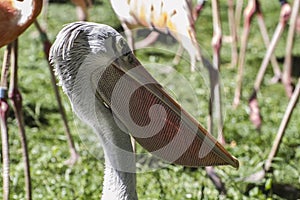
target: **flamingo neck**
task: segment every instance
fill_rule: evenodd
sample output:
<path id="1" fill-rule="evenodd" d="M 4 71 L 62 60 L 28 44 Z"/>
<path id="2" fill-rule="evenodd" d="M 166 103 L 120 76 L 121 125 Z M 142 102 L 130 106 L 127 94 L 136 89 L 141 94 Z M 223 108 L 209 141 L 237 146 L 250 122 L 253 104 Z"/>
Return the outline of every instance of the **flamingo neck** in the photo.
<path id="1" fill-rule="evenodd" d="M 40 12 L 42 7 L 42 1 L 38 0 L 29 0 L 19 1 L 15 0 L 14 2 L 14 6 L 18 13 L 19 18 L 18 19 L 18 25 L 21 26 L 22 26 L 28 23 L 29 22 L 33 21 Z"/>

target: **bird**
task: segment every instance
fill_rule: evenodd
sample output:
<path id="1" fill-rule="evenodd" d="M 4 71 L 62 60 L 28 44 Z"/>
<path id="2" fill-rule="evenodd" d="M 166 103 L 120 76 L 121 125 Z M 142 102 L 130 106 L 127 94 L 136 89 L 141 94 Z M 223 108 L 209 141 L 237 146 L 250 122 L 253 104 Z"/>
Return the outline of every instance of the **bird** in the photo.
<path id="1" fill-rule="evenodd" d="M 32 199 L 31 188 L 31 182 L 29 158 L 27 147 L 27 142 L 22 113 L 22 97 L 20 92 L 18 89 L 18 83 L 17 79 L 18 63 L 17 64 L 18 55 L 17 51 L 18 45 L 18 38 L 33 22 L 41 32 L 41 29 L 36 20 L 42 10 L 43 2 L 40 0 L 5 0 L 0 2 L 0 48 L 7 45 L 4 57 L 0 85 L 0 109 L 1 133 L 3 168 L 3 199 L 9 199 L 10 192 L 9 187 L 10 179 L 9 175 L 10 171 L 9 160 L 9 146 L 8 141 L 7 118 L 9 106 L 7 102 L 7 96 L 11 101 L 18 124 L 21 141 L 23 157 L 25 165 L 24 169 L 26 193 L 26 199 Z M 75 148 L 70 147 L 71 157 L 70 162 L 74 163 L 78 155 Z M 68 125 L 66 120 L 63 120 L 66 130 L 67 136 L 71 136 L 68 130 Z M 59 109 L 63 119 L 64 119 L 63 109 Z M 69 144 L 73 143 L 70 137 L 67 137 Z M 9 89 L 8 86 L 8 74 L 10 77 Z M 9 73 L 10 64 L 11 66 L 11 72 Z M 58 105 L 62 105 L 60 101 Z M 56 98 L 58 93 L 56 91 Z"/>
<path id="2" fill-rule="evenodd" d="M 159 32 L 170 33 L 188 53 L 190 57 L 190 63 L 191 71 L 195 71 L 196 67 L 196 61 L 201 61 L 201 52 L 196 40 L 194 12 L 190 0 L 183 0 L 185 1 L 177 0 L 176 2 L 167 0 L 151 1 L 144 1 L 136 0 L 132 1 L 110 0 L 111 6 L 119 19 L 126 35 L 129 45 L 133 49 L 135 49 L 133 34 L 132 29 L 140 27 L 146 27 Z M 182 48 L 181 47 L 176 54 L 182 54 Z M 198 4 L 203 4 L 203 0 Z M 174 59 L 178 60 L 180 56 Z M 159 36 L 157 32 L 155 36 Z"/>
<path id="3" fill-rule="evenodd" d="M 48 61 L 49 51 L 51 44 L 45 32 L 41 27 L 38 22 L 36 18 L 41 12 L 43 5 L 40 0 L 7 0 L 0 3 L 0 36 L 1 34 L 0 43 L 0 48 L 11 43 L 15 40 L 33 23 L 34 23 L 40 34 L 44 45 L 44 49 L 45 55 Z M 63 119 L 66 135 L 68 139 L 70 150 L 71 157 L 66 163 L 70 164 L 74 164 L 79 156 L 75 149 L 67 121 L 61 101 L 59 92 L 55 83 L 53 86 L 58 104 L 60 113 Z M 7 80 L 3 76 L 7 76 L 7 72 L 2 72 L 2 78 L 1 87 L 2 85 L 3 94 L 6 93 L 6 83 L 3 83 Z M 74 0 L 74 4 L 83 6 L 83 0 Z M 16 91 L 16 85 L 9 91 Z M 89 0 L 86 0 L 86 4 L 91 3 Z M 3 70 L 7 70 L 8 68 L 3 67 Z M 51 68 L 51 76 L 53 71 Z M 14 96 L 13 92 L 10 96 Z M 16 79 L 18 77 L 13 77 Z"/>
<path id="4" fill-rule="evenodd" d="M 286 25 L 287 24 L 290 17 L 291 11 L 291 6 L 285 1 L 283 2 L 286 2 L 282 4 L 281 9 L 279 20 L 279 22 L 275 30 L 269 45 L 263 59 L 258 72 L 256 76 L 254 84 L 253 89 L 248 102 L 250 110 L 250 119 L 257 129 L 260 129 L 262 122 L 257 95 L 258 93 L 264 77 L 264 75 L 268 66 L 269 61 L 282 34 Z M 276 76 L 281 78 L 282 76 L 280 71 L 280 76 Z"/>
<path id="5" fill-rule="evenodd" d="M 190 65 L 191 71 L 195 71 L 196 67 L 196 61 L 201 61 L 201 52 L 196 39 L 196 21 L 205 3 L 203 0 L 197 0 L 195 7 L 192 0 L 177 1 L 177 3 L 169 0 L 151 1 L 133 0 L 128 2 L 116 0 L 110 0 L 112 7 L 119 19 L 127 37 L 130 46 L 133 50 L 142 48 L 151 44 L 152 44 L 159 35 L 159 32 L 169 33 L 176 38 L 180 45 L 173 62 L 175 65 L 179 63 L 184 48 L 190 54 Z M 209 133 L 218 134 L 219 141 L 223 144 L 225 144 L 225 138 L 223 132 L 223 123 L 220 84 L 219 75 L 220 63 L 220 52 L 222 44 L 222 31 L 219 13 L 219 2 L 216 0 L 211 1 L 213 21 L 213 36 L 212 40 L 213 62 L 208 69 L 210 80 L 210 90 L 211 96 L 210 107 L 208 121 Z M 234 63 L 237 58 L 237 54 L 235 28 L 233 17 L 233 5 L 232 1 L 228 1 L 228 9 L 230 25 L 230 29 L 232 37 L 232 63 Z M 134 41 L 134 32 L 136 27 L 147 27 L 153 30 L 146 38 L 141 41 L 137 42 Z M 217 175 L 211 175 L 212 170 L 207 170 L 209 177 L 215 176 Z"/>
<path id="6" fill-rule="evenodd" d="M 18 123 L 23 153 L 23 157 L 25 165 L 24 169 L 26 193 L 26 199 L 31 199 L 31 190 L 30 169 L 26 138 L 22 115 L 22 100 L 21 95 L 17 88 L 17 39 L 34 21 L 41 11 L 42 7 L 42 1 L 38 0 L 6 0 L 0 2 L 0 48 L 7 45 L 7 50 L 4 58 L 4 62 L 1 75 L 0 92 L 1 96 L 0 97 L 1 127 L 3 159 L 3 199 L 9 199 L 9 157 L 8 137 L 6 120 L 8 111 L 8 105 L 6 100 L 7 92 L 7 80 L 10 58 L 12 55 L 12 64 L 10 85 L 8 95 L 12 101 L 15 115 Z"/>
<path id="7" fill-rule="evenodd" d="M 202 64 L 204 59 L 196 39 L 196 34 L 195 23 L 200 11 L 203 6 L 205 1 L 201 0 L 198 0 L 196 6 L 194 7 L 191 0 L 177 0 L 176 2 L 168 0 L 150 1 L 134 0 L 130 1 L 110 0 L 112 8 L 119 19 L 124 30 L 129 45 L 132 50 L 135 50 L 135 46 L 133 32 L 134 28 L 141 27 L 146 27 L 157 32 L 152 32 L 145 40 L 153 40 L 153 37 L 157 37 L 159 32 L 168 33 L 174 37 L 180 44 L 179 48 L 174 59 L 174 63 L 178 63 L 182 54 L 183 48 L 187 51 L 190 57 L 190 67 L 191 71 L 196 71 L 196 62 L 200 61 Z M 220 31 L 215 35 L 213 41 L 212 40 L 214 51 L 214 61 L 213 65 L 206 66 L 209 74 L 211 96 L 210 107 L 213 109 L 208 112 L 212 115 L 208 117 L 209 121 L 209 129 L 215 130 L 214 127 L 213 113 L 216 113 L 217 129 L 216 134 L 220 135 L 221 140 L 225 141 L 222 131 L 223 127 L 222 110 L 220 89 L 219 68 L 219 57 L 220 43 L 221 39 L 219 37 L 221 36 Z M 213 9 L 214 12 L 218 10 Z M 217 29 L 220 30 L 219 26 Z M 216 29 L 214 25 L 214 30 Z"/>
<path id="8" fill-rule="evenodd" d="M 60 85 L 70 101 L 74 113 L 85 123 L 90 126 L 99 137 L 104 150 L 105 164 L 102 199 L 121 200 L 137 200 L 135 165 L 135 158 L 131 144 L 130 135 L 144 148 L 151 153 L 171 163 L 187 166 L 228 165 L 238 168 L 240 163 L 190 115 L 184 110 L 148 72 L 134 55 L 124 38 L 114 29 L 108 25 L 89 22 L 74 22 L 67 25 L 58 33 L 51 49 L 49 59 L 53 66 Z"/>
<path id="9" fill-rule="evenodd" d="M 20 35 L 33 23 L 36 18 L 40 13 L 42 8 L 42 1 L 36 0 L 4 0 L 6 1 L 1 1 L 0 6 L 0 33 L 1 37 L 0 40 L 0 48 L 12 42 Z"/>
<path id="10" fill-rule="evenodd" d="M 281 5 L 281 9 L 280 13 L 279 22 L 270 42 L 265 25 L 262 14 L 261 8 L 258 0 L 249 0 L 248 4 L 244 12 L 244 28 L 243 33 L 241 37 L 241 48 L 239 58 L 237 80 L 237 86 L 235 90 L 233 105 L 236 107 L 239 105 L 242 88 L 242 81 L 243 71 L 245 59 L 245 55 L 252 16 L 257 12 L 259 23 L 258 22 L 264 41 L 265 45 L 267 49 L 266 53 L 262 62 L 254 84 L 253 91 L 249 98 L 250 118 L 251 121 L 257 129 L 260 129 L 262 122 L 258 105 L 257 96 L 258 91 L 262 81 L 267 67 L 270 59 L 271 60 L 275 76 L 272 80 L 277 80 L 281 79 L 281 71 L 275 56 L 273 54 L 275 48 L 277 43 L 278 42 L 291 13 L 291 7 L 288 2 L 284 0 L 280 1 Z"/>
<path id="11" fill-rule="evenodd" d="M 255 173 L 244 179 L 245 181 L 250 182 L 257 182 L 262 180 L 267 174 L 268 173 L 272 171 L 272 166 L 274 159 L 277 155 L 283 138 L 289 122 L 293 112 L 295 110 L 300 94 L 300 78 L 298 78 L 298 81 L 294 91 L 287 106 L 284 114 L 282 119 L 272 146 L 268 156 L 265 162 L 264 161 L 263 169 Z"/>
<path id="12" fill-rule="evenodd" d="M 258 0 L 249 0 L 247 6 L 244 11 L 244 25 L 243 32 L 241 36 L 241 42 L 238 63 L 237 86 L 235 92 L 233 103 L 233 105 L 236 109 L 240 102 L 240 98 L 242 90 L 242 85 L 243 75 L 246 53 L 247 43 L 251 25 L 251 22 L 254 15 L 256 12 L 259 28 L 265 45 L 267 49 L 266 55 L 269 54 L 267 61 L 271 60 L 272 65 L 275 76 L 273 79 L 275 82 L 281 78 L 281 73 L 280 68 L 275 56 L 272 51 L 268 51 L 270 50 L 269 45 L 270 47 L 275 46 L 277 41 L 273 40 L 279 37 L 273 37 L 276 36 L 280 36 L 282 32 L 287 20 L 291 10 L 290 6 L 288 2 L 284 0 L 280 0 L 281 7 L 281 11 L 278 26 L 273 35 L 271 43 L 267 31 L 267 29 L 263 17 L 262 9 Z M 272 43 L 274 41 L 274 46 Z"/>
<path id="13" fill-rule="evenodd" d="M 294 40 L 295 34 L 300 31 L 296 29 L 300 29 L 300 18 L 299 14 L 300 6 L 300 2 L 298 1 L 294 1 L 292 7 L 289 25 L 288 33 L 286 43 L 285 56 L 283 65 L 282 80 L 281 80 L 285 88 L 286 93 L 289 98 L 291 98 L 293 91 L 293 87 L 291 75 L 292 75 L 292 51 L 295 44 Z"/>

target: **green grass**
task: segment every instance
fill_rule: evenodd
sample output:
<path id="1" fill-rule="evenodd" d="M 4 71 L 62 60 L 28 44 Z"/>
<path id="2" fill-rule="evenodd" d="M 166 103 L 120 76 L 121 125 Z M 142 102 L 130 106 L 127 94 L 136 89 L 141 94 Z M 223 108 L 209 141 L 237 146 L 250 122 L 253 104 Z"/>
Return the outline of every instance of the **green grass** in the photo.
<path id="1" fill-rule="evenodd" d="M 85 126 L 80 123 L 73 114 L 67 98 L 63 95 L 64 106 L 67 112 L 76 146 L 81 156 L 79 162 L 72 167 L 62 164 L 69 157 L 68 146 L 50 82 L 50 77 L 38 33 L 33 25 L 19 38 L 19 79 L 20 89 L 23 95 L 24 112 L 31 164 L 33 199 L 97 199 L 101 197 L 104 164 L 103 153 L 94 141 L 95 135 Z M 299 105 L 294 111 L 278 154 L 273 166 L 273 175 L 268 175 L 262 182 L 254 184 L 247 194 L 246 192 L 248 184 L 240 180 L 260 170 L 267 156 L 288 102 L 283 86 L 279 83 L 270 86 L 269 81 L 273 74 L 270 66 L 266 74 L 261 90 L 258 95 L 263 121 L 262 129 L 258 132 L 249 121 L 247 101 L 257 72 L 263 58 L 265 50 L 255 17 L 250 34 L 247 52 L 243 90 L 241 105 L 235 110 L 231 108 L 236 81 L 236 68 L 230 68 L 230 44 L 224 44 L 222 48 L 222 61 L 221 70 L 223 99 L 225 123 L 224 131 L 227 143 L 226 149 L 240 160 L 240 169 L 236 170 L 228 166 L 216 167 L 217 172 L 226 186 L 228 194 L 221 199 L 281 199 L 276 192 L 268 187 L 269 183 L 288 184 L 300 189 L 300 149 L 299 124 L 300 112 Z M 204 69 L 196 73 L 190 73 L 188 62 L 182 61 L 178 66 L 170 68 L 162 67 L 172 65 L 173 53 L 177 50 L 177 45 L 157 43 L 152 48 L 139 50 L 136 55 L 146 67 L 170 92 L 200 123 L 206 126 L 208 107 L 207 71 Z M 218 199 L 218 193 L 202 167 L 193 172 L 180 166 L 164 165 L 158 170 L 147 170 L 147 166 L 139 165 L 139 169 L 146 172 L 137 174 L 137 187 L 139 198 L 143 200 L 149 199 L 171 199 L 175 200 L 190 199 Z M 8 120 L 11 163 L 11 199 L 24 199 L 24 189 L 23 166 L 20 143 L 15 120 L 11 109 Z M 50 4 L 48 12 L 48 33 L 50 40 L 54 41 L 56 35 L 64 24 L 75 21 L 76 17 L 74 6 L 69 4 Z M 211 43 L 212 29 L 211 8 L 208 2 L 196 25 L 198 40 L 207 57 L 211 57 Z M 120 30 L 120 24 L 113 12 L 108 1 L 96 1 L 95 5 L 90 11 L 90 21 L 107 24 Z M 279 13 L 279 5 L 262 1 L 262 8 L 270 36 L 276 26 Z M 223 30 L 224 34 L 228 34 L 227 10 L 226 1 L 222 0 L 220 6 Z M 281 59 L 284 55 L 287 30 L 286 29 L 275 52 L 276 56 Z M 293 53 L 295 57 L 300 57 L 299 36 L 296 36 Z M 265 195 L 262 191 L 261 187 L 269 189 Z M 2 62 L 4 48 L 0 50 Z M 2 194 L 2 187 L 0 187 L 0 199 Z M 40 22 L 44 21 L 40 15 Z"/>

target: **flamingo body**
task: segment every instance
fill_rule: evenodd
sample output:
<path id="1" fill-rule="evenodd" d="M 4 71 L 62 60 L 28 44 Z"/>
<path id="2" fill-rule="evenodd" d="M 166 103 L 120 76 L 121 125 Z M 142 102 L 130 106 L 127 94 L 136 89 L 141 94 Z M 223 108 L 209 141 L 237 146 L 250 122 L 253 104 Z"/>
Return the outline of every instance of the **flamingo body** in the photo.
<path id="1" fill-rule="evenodd" d="M 151 0 L 147 1 L 137 0 L 128 1 L 118 0 L 110 0 L 113 9 L 120 20 L 123 27 L 127 36 L 129 45 L 133 49 L 135 48 L 131 31 L 135 28 L 141 27 L 145 27 L 167 33 L 169 33 L 176 38 L 177 41 L 186 49 L 190 56 L 191 66 L 191 70 L 194 71 L 196 66 L 196 61 L 201 61 L 201 54 L 199 46 L 196 39 L 196 35 L 194 26 L 195 20 L 193 16 L 193 11 L 192 6 L 190 1 L 184 0 Z"/>
<path id="2" fill-rule="evenodd" d="M 22 115 L 22 100 L 21 95 L 17 88 L 17 67 L 18 69 L 17 61 L 18 57 L 17 50 L 17 37 L 21 34 L 31 25 L 41 11 L 42 5 L 42 0 L 0 0 L 0 48 L 8 44 L 7 49 L 4 57 L 4 61 L 1 75 L 0 88 L 1 97 L 0 96 L 1 128 L 2 139 L 3 159 L 3 199 L 9 199 L 10 192 L 9 189 L 9 159 L 8 135 L 6 122 L 6 118 L 8 111 L 8 105 L 6 99 L 8 71 L 11 59 L 12 64 L 9 90 L 8 95 L 12 102 L 19 128 L 19 130 L 23 152 L 23 156 L 25 165 L 24 170 L 26 190 L 26 199 L 30 200 L 32 199 L 31 190 L 31 186 L 30 169 L 26 138 Z"/>
<path id="3" fill-rule="evenodd" d="M 10 43 L 16 39 L 20 35 L 32 24 L 41 11 L 42 7 L 42 0 L 25 0 L 21 1 L 15 0 L 5 0 L 0 3 L 0 44 L 0 48 L 1 47 Z"/>

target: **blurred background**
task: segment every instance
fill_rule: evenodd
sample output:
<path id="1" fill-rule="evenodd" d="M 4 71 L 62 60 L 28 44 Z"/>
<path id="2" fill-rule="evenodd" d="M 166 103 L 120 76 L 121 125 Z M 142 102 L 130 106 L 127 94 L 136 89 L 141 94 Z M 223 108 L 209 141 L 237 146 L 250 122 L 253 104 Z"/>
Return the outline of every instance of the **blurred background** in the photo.
<path id="1" fill-rule="evenodd" d="M 262 121 L 260 128 L 254 127 L 249 118 L 248 98 L 251 94 L 256 75 L 266 52 L 262 37 L 259 31 L 256 16 L 253 17 L 246 52 L 241 101 L 239 106 L 235 110 L 232 105 L 236 83 L 237 66 L 231 66 L 231 46 L 225 39 L 221 48 L 221 59 L 220 70 L 224 118 L 224 134 L 226 142 L 225 148 L 240 161 L 240 168 L 236 170 L 227 166 L 215 167 L 216 172 L 220 177 L 226 188 L 227 194 L 221 196 L 203 168 L 191 169 L 180 166 L 161 164 L 158 170 L 147 170 L 148 165 L 142 162 L 138 166 L 143 173 L 137 174 L 137 187 L 138 195 L 141 200 L 152 199 L 172 200 L 193 199 L 295 199 L 300 198 L 300 122 L 300 108 L 296 106 L 287 127 L 278 153 L 274 160 L 271 171 L 262 180 L 250 183 L 243 179 L 263 169 L 264 162 L 267 158 L 289 101 L 282 83 L 270 83 L 273 76 L 272 66 L 268 67 L 260 90 L 257 95 Z M 23 105 L 32 176 L 33 199 L 97 199 L 101 198 L 104 162 L 101 149 L 95 142 L 95 135 L 73 115 L 68 99 L 61 93 L 76 148 L 81 158 L 72 167 L 63 163 L 69 158 L 69 151 L 66 137 L 52 87 L 47 62 L 44 57 L 43 46 L 39 33 L 33 24 L 19 38 L 19 80 L 20 90 L 23 96 Z M 149 47 L 137 50 L 136 55 L 153 76 L 161 82 L 170 92 L 203 126 L 207 127 L 208 104 L 209 98 L 208 77 L 206 69 L 201 69 L 195 72 L 190 72 L 188 53 L 184 52 L 184 57 L 177 66 L 173 66 L 172 61 L 179 44 L 170 36 L 162 35 L 158 41 Z M 45 29 L 50 41 L 54 41 L 57 34 L 65 24 L 78 20 L 74 4 L 66 0 L 50 0 L 48 6 L 44 8 L 38 19 L 41 25 Z M 11 169 L 11 199 L 25 199 L 22 153 L 15 118 L 11 108 L 8 119 Z M 212 50 L 211 43 L 213 32 L 211 3 L 207 1 L 195 24 L 197 35 L 197 40 L 208 61 L 212 59 Z M 89 21 L 108 24 L 122 33 L 123 29 L 108 0 L 93 0 L 93 6 L 88 9 Z M 261 1 L 261 8 L 270 39 L 279 21 L 280 5 L 277 1 Z M 300 35 L 296 33 L 292 52 L 293 82 L 297 84 L 300 68 Z M 281 67 L 283 65 L 289 22 L 284 29 L 274 53 Z M 225 36 L 230 34 L 228 22 L 228 5 L 226 0 L 219 1 L 222 30 Z M 178 81 L 178 77 L 190 85 L 188 90 Z M 238 36 L 242 35 L 243 16 L 239 25 Z M 3 61 L 4 48 L 0 48 L 0 61 Z M 138 145 L 137 152 L 144 152 Z M 0 199 L 3 192 L 0 186 Z M 243 7 L 247 7 L 245 1 Z"/>

